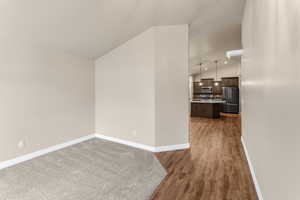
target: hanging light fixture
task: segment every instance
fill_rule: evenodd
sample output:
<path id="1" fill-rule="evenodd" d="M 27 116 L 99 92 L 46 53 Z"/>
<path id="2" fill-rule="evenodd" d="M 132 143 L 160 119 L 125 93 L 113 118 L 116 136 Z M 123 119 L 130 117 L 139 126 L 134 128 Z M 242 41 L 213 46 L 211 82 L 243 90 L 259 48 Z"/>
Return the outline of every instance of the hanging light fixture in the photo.
<path id="1" fill-rule="evenodd" d="M 215 86 L 219 86 L 218 77 L 218 60 L 215 61 L 216 65 L 216 75 L 214 83 Z"/>
<path id="2" fill-rule="evenodd" d="M 201 68 L 203 64 L 204 63 L 200 63 L 200 68 L 199 72 L 200 72 L 199 74 L 200 78 L 199 86 L 203 86 L 202 78 L 201 78 L 201 71 L 202 73 Z"/>

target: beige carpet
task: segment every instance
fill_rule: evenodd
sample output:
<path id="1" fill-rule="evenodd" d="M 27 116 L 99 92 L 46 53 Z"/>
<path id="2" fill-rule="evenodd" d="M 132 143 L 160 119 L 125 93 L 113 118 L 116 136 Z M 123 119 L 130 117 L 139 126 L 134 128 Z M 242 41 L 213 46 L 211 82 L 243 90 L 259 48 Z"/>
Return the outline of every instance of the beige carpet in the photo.
<path id="1" fill-rule="evenodd" d="M 153 153 L 97 139 L 93 139 L 46 155 L 45 155 L 6 169 L 0 170 L 0 200 L 148 200 L 153 192 L 165 176 L 166 173 Z"/>

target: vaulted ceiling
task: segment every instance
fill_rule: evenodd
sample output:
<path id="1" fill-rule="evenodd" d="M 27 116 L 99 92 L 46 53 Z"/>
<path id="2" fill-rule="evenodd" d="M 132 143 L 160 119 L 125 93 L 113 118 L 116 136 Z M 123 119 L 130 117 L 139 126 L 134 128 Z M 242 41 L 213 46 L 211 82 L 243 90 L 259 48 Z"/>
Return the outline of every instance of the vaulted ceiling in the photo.
<path id="1" fill-rule="evenodd" d="M 161 25 L 191 24 L 191 63 L 193 65 L 210 56 L 219 54 L 227 49 L 235 49 L 241 47 L 240 30 L 244 0 L 0 0 L 0 41 L 14 41 L 25 42 L 33 45 L 62 50 L 78 56 L 82 56 L 94 59 L 103 55 L 128 40 L 152 26 Z"/>
<path id="2" fill-rule="evenodd" d="M 209 69 L 215 66 L 213 61 L 219 59 L 225 59 L 226 51 L 240 49 L 242 48 L 241 39 L 241 26 L 244 8 L 245 0 L 214 0 L 208 5 L 207 9 L 202 9 L 197 18 L 192 21 L 190 28 L 190 72 L 193 74 L 199 72 L 199 63 L 203 62 L 207 63 L 205 67 Z M 232 59 L 229 64 L 235 64 L 241 61 L 238 59 Z"/>

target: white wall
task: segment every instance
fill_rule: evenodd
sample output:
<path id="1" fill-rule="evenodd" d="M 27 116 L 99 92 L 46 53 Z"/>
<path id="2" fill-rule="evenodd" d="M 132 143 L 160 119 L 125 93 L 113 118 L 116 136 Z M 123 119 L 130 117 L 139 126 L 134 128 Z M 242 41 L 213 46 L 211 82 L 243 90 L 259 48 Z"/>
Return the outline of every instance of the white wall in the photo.
<path id="1" fill-rule="evenodd" d="M 34 48 L 18 43 L 9 43 L 5 44 L 2 41 L 0 49 L 0 89 L 1 93 L 0 104 L 0 161 L 11 159 L 15 157 L 61 143 L 93 133 L 94 126 L 93 119 L 94 108 L 93 85 L 93 62 L 55 51 L 51 51 L 39 48 Z M 22 149 L 17 148 L 18 142 L 23 140 L 26 146 Z"/>
<path id="2" fill-rule="evenodd" d="M 188 54 L 187 41 L 188 27 L 186 25 L 180 26 L 154 27 L 141 34 L 102 57 L 96 61 L 96 132 L 107 136 L 114 137 L 153 146 L 180 144 L 187 143 L 188 129 L 188 123 L 186 119 L 188 107 Z M 173 43 L 178 40 L 178 45 Z"/>
<path id="3" fill-rule="evenodd" d="M 189 92 L 188 71 L 189 57 L 188 50 L 189 46 L 188 33 L 188 25 L 179 25 L 177 26 L 167 26 L 155 27 L 155 47 L 156 51 L 155 64 L 155 106 L 156 140 L 156 146 L 164 146 L 178 144 L 184 144 L 188 143 L 189 107 Z"/>
<path id="4" fill-rule="evenodd" d="M 299 187 L 300 185 L 300 162 L 299 158 L 300 146 L 299 122 L 300 104 L 300 70 L 299 66 L 300 44 L 299 30 L 300 30 L 300 0 L 266 0 L 262 1 L 258 0 L 247 1 L 245 16 L 243 24 L 243 35 L 244 55 L 242 61 L 243 112 L 242 117 L 243 122 L 242 127 L 243 135 L 256 172 L 257 177 L 265 200 L 294 200 L 299 199 L 300 195 Z"/>
<path id="5" fill-rule="evenodd" d="M 140 143 L 155 146 L 155 120 L 154 73 L 154 33 L 152 29 L 149 30 L 127 42 L 96 61 L 96 133 Z"/>

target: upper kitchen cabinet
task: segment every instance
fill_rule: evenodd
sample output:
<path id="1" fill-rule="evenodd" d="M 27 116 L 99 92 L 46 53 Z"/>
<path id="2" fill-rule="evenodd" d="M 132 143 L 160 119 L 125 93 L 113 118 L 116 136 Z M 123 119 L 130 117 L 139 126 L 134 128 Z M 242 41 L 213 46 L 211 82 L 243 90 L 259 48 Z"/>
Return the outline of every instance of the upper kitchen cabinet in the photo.
<path id="1" fill-rule="evenodd" d="M 222 95 L 222 82 L 220 81 L 216 82 L 219 83 L 217 85 L 213 84 L 213 91 L 214 95 Z"/>
<path id="2" fill-rule="evenodd" d="M 200 82 L 194 82 L 193 85 L 194 90 L 194 94 L 200 94 L 201 92 L 201 88 L 204 87 L 213 87 L 214 80 L 212 79 L 202 79 L 201 81 L 202 85 L 200 85 Z"/>
<path id="3" fill-rule="evenodd" d="M 222 78 L 222 87 L 236 86 L 239 87 L 239 77 L 225 77 L 227 78 Z"/>
<path id="4" fill-rule="evenodd" d="M 201 92 L 201 87 L 199 83 L 200 82 L 193 82 L 193 93 L 196 94 L 200 94 Z"/>
<path id="5" fill-rule="evenodd" d="M 214 80 L 212 79 L 202 79 L 203 87 L 212 87 L 213 85 Z"/>

